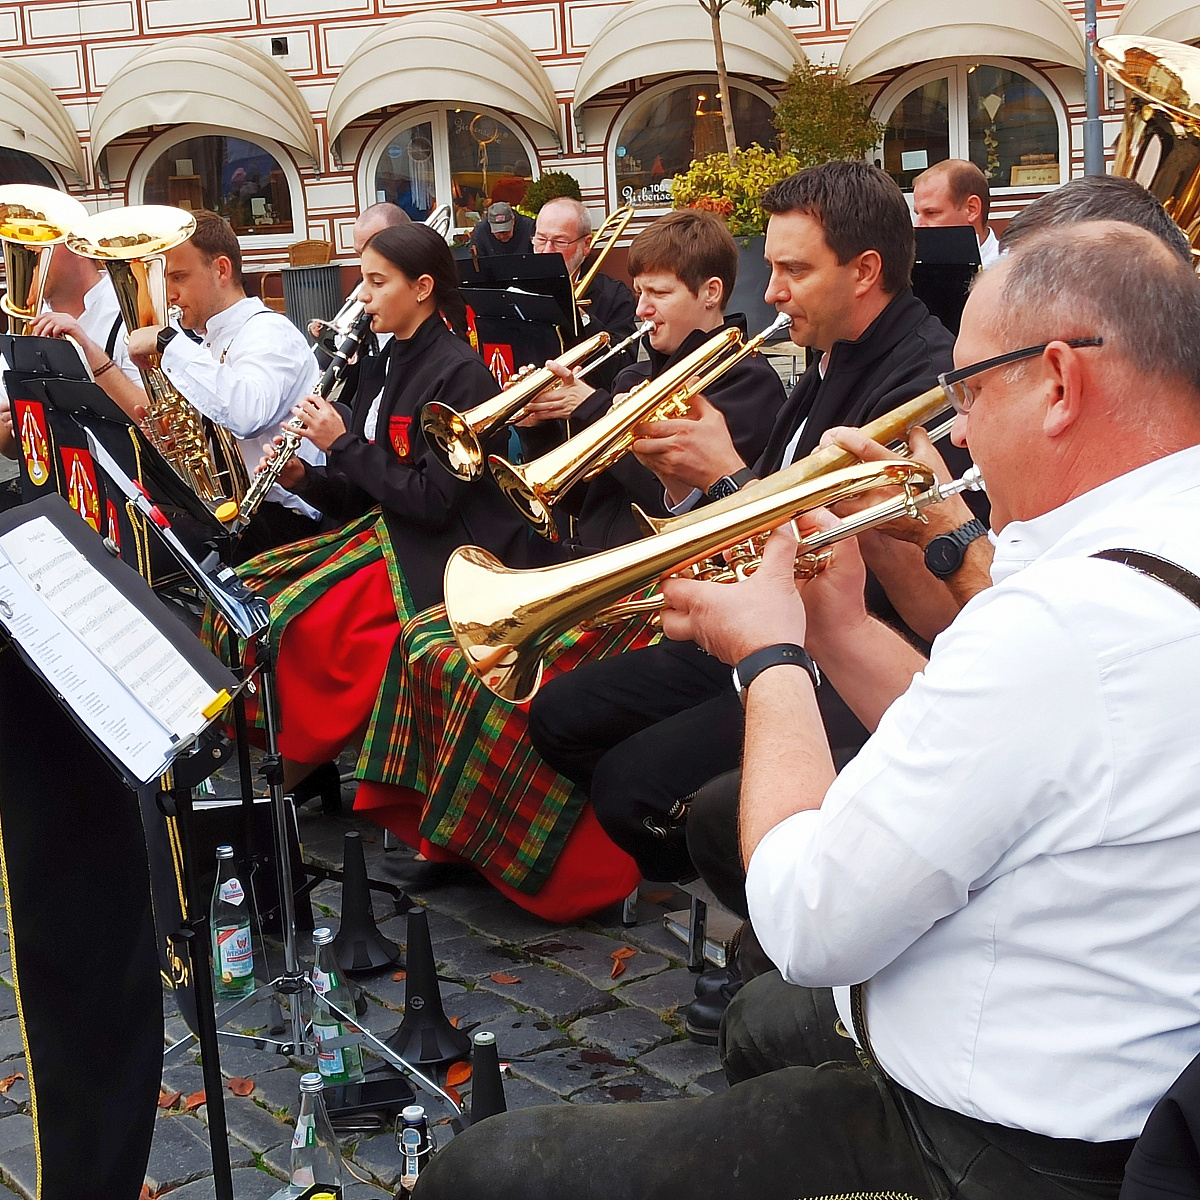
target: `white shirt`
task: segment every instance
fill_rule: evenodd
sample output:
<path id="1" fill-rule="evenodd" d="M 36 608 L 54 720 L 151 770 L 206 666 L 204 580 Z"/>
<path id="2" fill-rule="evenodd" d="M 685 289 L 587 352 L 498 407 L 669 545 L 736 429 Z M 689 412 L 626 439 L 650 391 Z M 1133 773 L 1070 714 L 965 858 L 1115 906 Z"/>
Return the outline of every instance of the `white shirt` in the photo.
<path id="1" fill-rule="evenodd" d="M 103 271 L 100 280 L 83 296 L 83 311 L 79 318 L 79 324 L 84 333 L 103 350 L 107 349 L 114 324 L 121 316 L 116 294 L 111 278 L 107 271 Z M 127 347 L 127 333 L 122 320 L 110 355 L 117 369 L 138 386 L 142 386 L 141 375 L 129 355 Z"/>
<path id="2" fill-rule="evenodd" d="M 319 378 L 318 366 L 304 336 L 289 320 L 267 308 L 260 299 L 246 297 L 209 319 L 200 345 L 181 335 L 171 340 L 162 356 L 162 368 L 176 388 L 199 412 L 233 432 L 251 473 L 262 456 L 262 445 L 276 435 L 298 401 L 312 392 Z M 315 518 L 319 514 L 298 497 L 276 485 L 267 498 Z M 323 454 L 304 438 L 297 453 L 304 460 L 317 465 L 325 460 Z"/>
<path id="3" fill-rule="evenodd" d="M 976 596 L 934 644 L 928 667 L 886 712 L 877 731 L 831 786 L 820 809 L 794 814 L 770 831 L 754 852 L 746 879 L 750 913 L 764 949 L 793 983 L 835 986 L 840 1014 L 850 1028 L 847 985 L 865 980 L 867 1032 L 882 1066 L 900 1083 L 937 1105 L 980 1119 L 1051 1136 L 1103 1141 L 1136 1137 L 1153 1105 L 1200 1048 L 1200 611 L 1168 587 L 1119 564 L 1086 557 L 1115 546 L 1153 552 L 1200 574 L 1200 447 L 1193 447 L 1118 478 L 1038 518 L 1005 526 L 996 541 L 992 588 Z"/>
<path id="4" fill-rule="evenodd" d="M 980 244 L 981 269 L 986 270 L 996 262 L 1000 255 L 999 241 L 989 225 L 987 237 Z"/>

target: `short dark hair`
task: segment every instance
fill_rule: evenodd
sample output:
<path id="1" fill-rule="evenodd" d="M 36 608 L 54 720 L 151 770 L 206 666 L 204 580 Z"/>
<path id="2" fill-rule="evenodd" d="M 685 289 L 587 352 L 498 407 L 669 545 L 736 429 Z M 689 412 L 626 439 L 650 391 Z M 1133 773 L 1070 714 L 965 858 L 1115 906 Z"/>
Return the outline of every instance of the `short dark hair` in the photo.
<path id="1" fill-rule="evenodd" d="M 825 241 L 841 265 L 867 250 L 877 250 L 882 260 L 881 290 L 892 296 L 909 285 L 915 256 L 915 239 L 910 211 L 900 188 L 890 176 L 877 167 L 860 162 L 834 161 L 802 170 L 767 188 L 759 204 L 770 215 L 798 212 L 813 216 L 823 225 Z"/>
<path id="2" fill-rule="evenodd" d="M 226 256 L 232 264 L 233 283 L 244 288 L 241 252 L 237 237 L 228 222 L 216 213 L 206 210 L 195 213 L 196 228 L 189 240 L 209 264 L 218 256 Z"/>
<path id="3" fill-rule="evenodd" d="M 389 226 L 376 233 L 365 248 L 381 255 L 404 274 L 412 282 L 427 274 L 434 280 L 433 294 L 437 308 L 457 336 L 467 339 L 467 312 L 465 300 L 459 290 L 457 269 L 451 250 L 443 238 L 426 224 L 411 221 L 404 224 Z"/>
<path id="4" fill-rule="evenodd" d="M 1073 179 L 1034 201 L 1013 217 L 1000 240 L 1000 251 L 1011 250 L 1032 234 L 1049 227 L 1087 220 L 1113 220 L 1135 225 L 1157 236 L 1182 261 L 1191 266 L 1194 258 L 1187 237 L 1156 198 L 1141 184 L 1122 176 L 1102 175 Z"/>
<path id="5" fill-rule="evenodd" d="M 631 277 L 657 270 L 672 272 L 695 296 L 708 279 L 716 277 L 722 282 L 721 310 L 726 308 L 736 281 L 738 260 L 737 247 L 724 221 L 714 214 L 701 210 L 681 209 L 662 216 L 636 236 L 630 244 L 627 266 Z"/>
<path id="6" fill-rule="evenodd" d="M 1178 381 L 1200 395 L 1200 281 L 1191 267 L 1152 233 L 1123 221 L 1090 220 L 1044 228 L 1029 234 L 994 270 L 1003 271 L 1000 324 L 1002 335 L 1016 347 L 1058 339 L 1103 336 L 1105 353 L 1116 352 L 1137 374 L 1141 396 L 1129 396 L 1128 415 L 1142 420 L 1157 391 L 1153 380 Z"/>
<path id="7" fill-rule="evenodd" d="M 960 159 L 946 159 L 934 164 L 913 179 L 914 188 L 923 179 L 945 177 L 953 203 L 961 208 L 969 196 L 977 196 L 981 202 L 981 221 L 986 223 L 990 210 L 990 188 L 986 177 L 981 169 L 972 161 Z"/>

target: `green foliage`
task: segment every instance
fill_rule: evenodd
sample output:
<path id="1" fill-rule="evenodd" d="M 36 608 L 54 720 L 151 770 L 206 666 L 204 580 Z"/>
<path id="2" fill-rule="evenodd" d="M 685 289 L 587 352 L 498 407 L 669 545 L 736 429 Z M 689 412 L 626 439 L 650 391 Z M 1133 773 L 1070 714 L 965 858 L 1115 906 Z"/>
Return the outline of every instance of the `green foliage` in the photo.
<path id="1" fill-rule="evenodd" d="M 784 148 L 794 154 L 803 168 L 834 160 L 860 160 L 879 143 L 883 136 L 885 126 L 871 116 L 869 99 L 857 87 L 846 82 L 836 69 L 806 63 L 793 69 L 774 114 L 774 123 Z"/>
<path id="2" fill-rule="evenodd" d="M 774 0 L 744 0 L 745 5 L 754 15 L 759 16 L 765 15 L 771 7 Z M 782 0 L 788 8 L 813 8 L 817 6 L 817 0 Z"/>
<path id="3" fill-rule="evenodd" d="M 767 150 L 755 144 L 740 151 L 732 165 L 727 154 L 713 154 L 693 162 L 687 171 L 674 177 L 672 196 L 675 208 L 696 208 L 715 212 L 724 217 L 733 236 L 748 237 L 765 232 L 766 216 L 758 204 L 765 189 L 800 169 L 801 163 L 794 155 Z"/>
<path id="4" fill-rule="evenodd" d="M 528 185 L 519 207 L 524 214 L 534 217 L 546 203 L 555 198 L 566 197 L 581 200 L 581 191 L 577 180 L 569 173 L 558 171 L 547 171 Z"/>

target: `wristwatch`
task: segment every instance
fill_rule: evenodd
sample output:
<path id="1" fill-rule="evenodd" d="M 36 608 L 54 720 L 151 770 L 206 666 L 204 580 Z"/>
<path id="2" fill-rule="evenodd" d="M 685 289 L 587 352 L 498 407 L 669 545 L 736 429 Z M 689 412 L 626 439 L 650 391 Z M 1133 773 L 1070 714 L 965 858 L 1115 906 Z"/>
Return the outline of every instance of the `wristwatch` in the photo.
<path id="1" fill-rule="evenodd" d="M 706 494 L 709 500 L 716 501 L 732 495 L 756 477 L 752 468 L 745 467 L 732 474 L 724 476 L 719 479 L 707 489 Z"/>
<path id="2" fill-rule="evenodd" d="M 811 677 L 815 689 L 820 685 L 821 678 L 817 666 L 805 649 L 799 645 L 783 643 L 766 647 L 743 658 L 731 671 L 735 691 L 744 706 L 747 690 L 756 677 L 764 671 L 776 665 L 797 665 L 803 667 Z"/>
<path id="3" fill-rule="evenodd" d="M 930 572 L 940 579 L 945 579 L 954 574 L 962 565 L 967 547 L 975 540 L 987 536 L 987 528 L 979 519 L 973 519 L 954 530 L 934 538 L 925 549 L 925 563 Z"/>
<path id="4" fill-rule="evenodd" d="M 172 339 L 178 334 L 179 330 L 171 326 L 164 326 L 158 333 L 156 341 L 156 346 L 157 352 L 161 355 L 165 350 Z"/>

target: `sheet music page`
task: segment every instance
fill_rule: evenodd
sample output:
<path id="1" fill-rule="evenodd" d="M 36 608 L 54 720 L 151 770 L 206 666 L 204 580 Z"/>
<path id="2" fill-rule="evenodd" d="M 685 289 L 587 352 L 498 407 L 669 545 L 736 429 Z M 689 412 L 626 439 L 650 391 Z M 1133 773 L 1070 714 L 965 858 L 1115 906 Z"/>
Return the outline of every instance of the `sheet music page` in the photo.
<path id="1" fill-rule="evenodd" d="M 208 723 L 201 710 L 214 699 L 216 693 L 161 632 L 76 549 L 48 518 L 39 517 L 0 537 L 0 549 L 42 603 L 114 677 L 147 714 L 177 740 L 190 738 Z"/>

